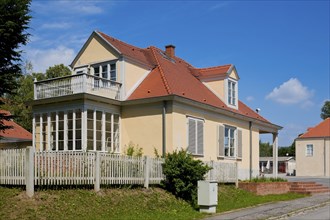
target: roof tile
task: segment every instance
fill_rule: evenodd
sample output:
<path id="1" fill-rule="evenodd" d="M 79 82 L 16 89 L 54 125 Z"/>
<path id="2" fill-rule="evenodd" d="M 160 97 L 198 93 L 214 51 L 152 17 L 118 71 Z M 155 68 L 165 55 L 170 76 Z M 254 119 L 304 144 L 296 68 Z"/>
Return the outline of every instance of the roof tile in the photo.
<path id="1" fill-rule="evenodd" d="M 313 138 L 326 137 L 330 137 L 330 119 L 329 117 L 314 127 L 313 128 L 309 128 L 307 132 L 306 132 L 300 136 L 299 135 L 299 139 L 308 138 Z"/>

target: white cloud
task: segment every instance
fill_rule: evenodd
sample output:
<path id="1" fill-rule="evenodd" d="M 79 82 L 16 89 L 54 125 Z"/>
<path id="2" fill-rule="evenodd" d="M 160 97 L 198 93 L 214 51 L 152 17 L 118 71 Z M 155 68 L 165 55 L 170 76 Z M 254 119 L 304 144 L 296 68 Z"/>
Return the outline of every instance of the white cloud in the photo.
<path id="1" fill-rule="evenodd" d="M 299 104 L 304 108 L 309 107 L 313 105 L 312 101 L 310 99 L 313 97 L 314 91 L 308 89 L 307 87 L 303 86 L 299 80 L 295 78 L 291 78 L 278 87 L 275 87 L 271 93 L 266 96 L 266 99 L 268 99 L 272 100 L 281 104 L 285 104 L 290 105 L 295 104 Z"/>
<path id="2" fill-rule="evenodd" d="M 249 102 L 255 101 L 253 100 L 256 99 L 252 96 L 248 96 L 247 98 L 246 96 L 246 100 Z"/>
<path id="3" fill-rule="evenodd" d="M 55 22 L 53 23 L 44 23 L 41 27 L 41 28 L 48 29 L 68 29 L 73 26 L 70 23 L 66 22 Z"/>
<path id="4" fill-rule="evenodd" d="M 52 48 L 43 50 L 41 49 L 30 48 L 26 48 L 26 58 L 27 60 L 32 62 L 34 72 L 42 72 L 44 73 L 47 68 L 56 64 L 60 64 L 62 63 L 65 65 L 69 65 L 72 61 L 74 59 L 75 53 L 73 49 L 62 46 L 58 46 L 57 48 Z"/>

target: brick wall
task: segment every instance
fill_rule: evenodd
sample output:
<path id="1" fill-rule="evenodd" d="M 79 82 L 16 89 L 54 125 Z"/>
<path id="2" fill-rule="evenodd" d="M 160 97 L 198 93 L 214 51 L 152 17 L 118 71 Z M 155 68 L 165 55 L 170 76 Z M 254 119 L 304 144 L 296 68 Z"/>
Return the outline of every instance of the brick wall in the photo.
<path id="1" fill-rule="evenodd" d="M 290 183 L 288 182 L 277 182 L 257 183 L 250 183 L 240 182 L 238 185 L 239 188 L 252 192 L 256 193 L 258 195 L 278 194 L 282 194 L 287 193 L 290 191 Z"/>

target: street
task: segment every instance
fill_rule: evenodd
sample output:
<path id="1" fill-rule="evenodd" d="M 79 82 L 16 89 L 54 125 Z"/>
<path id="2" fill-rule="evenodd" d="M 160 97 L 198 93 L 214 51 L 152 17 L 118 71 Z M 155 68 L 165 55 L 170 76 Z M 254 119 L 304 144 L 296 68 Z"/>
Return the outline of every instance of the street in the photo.
<path id="1" fill-rule="evenodd" d="M 330 219 L 330 205 L 329 203 L 325 206 L 319 207 L 315 209 L 305 211 L 294 215 L 294 216 L 285 219 L 292 220 L 309 220 L 313 219 L 318 220 L 326 220 Z"/>

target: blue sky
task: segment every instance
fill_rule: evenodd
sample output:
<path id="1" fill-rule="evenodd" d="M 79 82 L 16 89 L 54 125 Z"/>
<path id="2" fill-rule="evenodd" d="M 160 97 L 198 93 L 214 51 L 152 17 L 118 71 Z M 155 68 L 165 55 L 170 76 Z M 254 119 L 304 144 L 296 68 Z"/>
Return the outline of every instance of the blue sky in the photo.
<path id="1" fill-rule="evenodd" d="M 289 146 L 299 133 L 303 133 L 307 127 L 314 126 L 320 122 L 320 110 L 325 100 L 329 100 L 329 50 L 329 14 L 330 8 L 328 1 L 220 1 L 60 1 L 32 0 L 31 8 L 33 17 L 30 26 L 31 39 L 28 45 L 24 47 L 24 58 L 32 62 L 35 72 L 39 71 L 43 72 L 50 66 L 61 63 L 70 64 L 74 57 L 93 30 L 98 30 L 123 41 L 142 48 L 152 45 L 161 48 L 168 44 L 176 45 L 176 55 L 186 60 L 196 67 L 205 67 L 221 65 L 230 63 L 235 65 L 240 76 L 239 87 L 239 98 L 253 109 L 261 108 L 260 114 L 272 122 L 284 127 L 279 133 L 279 146 Z M 271 135 L 264 135 L 261 140 L 269 142 Z"/>

